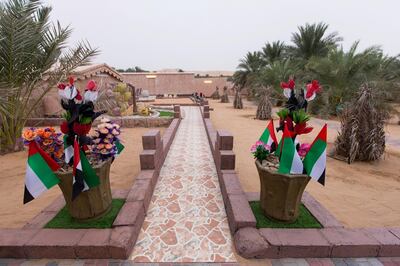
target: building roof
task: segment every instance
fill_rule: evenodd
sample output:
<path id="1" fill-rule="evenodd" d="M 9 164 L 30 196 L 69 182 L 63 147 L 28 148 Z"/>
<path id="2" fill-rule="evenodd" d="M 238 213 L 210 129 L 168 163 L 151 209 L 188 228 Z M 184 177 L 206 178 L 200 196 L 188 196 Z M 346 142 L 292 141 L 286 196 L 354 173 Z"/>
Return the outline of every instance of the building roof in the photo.
<path id="1" fill-rule="evenodd" d="M 124 75 L 194 75 L 194 72 L 163 72 L 159 71 L 153 72 L 153 71 L 151 72 L 123 72 L 119 74 Z"/>
<path id="2" fill-rule="evenodd" d="M 214 77 L 220 77 L 221 75 L 224 76 L 233 76 L 234 72 L 234 71 L 216 70 L 211 70 L 209 71 L 191 71 L 196 74 L 194 75 L 204 76 L 209 75 L 207 76 Z"/>
<path id="3" fill-rule="evenodd" d="M 83 66 L 80 66 L 76 68 L 72 71 L 72 74 L 76 76 L 79 79 L 83 79 L 90 78 L 90 77 L 99 73 L 106 73 L 122 82 L 124 79 L 122 75 L 118 72 L 106 64 L 104 63 L 102 64 L 95 64 Z"/>

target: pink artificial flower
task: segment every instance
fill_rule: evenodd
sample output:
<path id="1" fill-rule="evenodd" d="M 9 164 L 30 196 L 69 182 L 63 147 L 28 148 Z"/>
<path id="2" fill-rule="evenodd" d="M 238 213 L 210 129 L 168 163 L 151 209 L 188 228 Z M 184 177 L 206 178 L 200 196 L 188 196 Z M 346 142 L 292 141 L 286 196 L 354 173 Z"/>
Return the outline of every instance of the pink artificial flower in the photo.
<path id="1" fill-rule="evenodd" d="M 255 144 L 251 146 L 251 151 L 252 153 L 256 152 L 257 148 L 257 145 Z"/>
<path id="2" fill-rule="evenodd" d="M 257 146 L 263 145 L 265 144 L 261 141 L 259 140 L 254 144 Z"/>
<path id="3" fill-rule="evenodd" d="M 307 143 L 303 143 L 302 145 L 301 143 L 298 153 L 301 157 L 305 157 L 309 150 L 310 150 L 311 146 L 311 145 Z"/>
<path id="4" fill-rule="evenodd" d="M 267 144 L 264 144 L 264 148 L 269 151 L 271 150 L 271 146 Z"/>

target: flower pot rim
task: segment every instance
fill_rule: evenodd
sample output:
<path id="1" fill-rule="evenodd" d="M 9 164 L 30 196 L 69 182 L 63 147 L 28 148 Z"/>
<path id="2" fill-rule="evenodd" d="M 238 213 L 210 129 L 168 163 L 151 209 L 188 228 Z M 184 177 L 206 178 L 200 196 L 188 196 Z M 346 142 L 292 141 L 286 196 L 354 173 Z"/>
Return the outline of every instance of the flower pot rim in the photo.
<path id="1" fill-rule="evenodd" d="M 109 163 L 111 163 L 112 158 L 108 158 L 107 160 L 102 161 L 99 163 L 93 166 L 92 164 L 92 167 L 94 169 L 98 169 L 104 166 Z M 71 170 L 65 171 L 61 171 L 59 170 L 54 173 L 57 175 L 68 175 L 72 174 L 73 171 L 71 167 Z"/>
<path id="2" fill-rule="evenodd" d="M 287 178 L 294 178 L 303 177 L 307 177 L 311 178 L 307 175 L 303 174 L 284 174 L 280 173 L 277 171 L 273 171 L 269 169 L 269 168 L 262 165 L 262 161 L 261 163 L 257 158 L 255 161 L 256 166 L 263 171 L 265 171 L 272 174 L 280 175 Z M 268 161 L 267 159 L 266 161 Z"/>

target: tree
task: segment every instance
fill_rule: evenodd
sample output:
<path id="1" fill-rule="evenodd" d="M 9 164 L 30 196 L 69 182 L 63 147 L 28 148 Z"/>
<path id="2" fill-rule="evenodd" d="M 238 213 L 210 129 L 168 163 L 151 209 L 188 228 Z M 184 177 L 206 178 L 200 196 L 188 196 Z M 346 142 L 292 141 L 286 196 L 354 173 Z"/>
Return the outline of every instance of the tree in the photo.
<path id="1" fill-rule="evenodd" d="M 372 161 L 380 159 L 384 152 L 385 148 L 384 115 L 376 107 L 374 99 L 374 90 L 364 84 L 359 90 L 356 98 L 344 110 L 341 116 L 341 130 L 335 142 L 335 150 L 336 154 L 345 158 L 349 164 L 355 160 L 366 161 Z"/>
<path id="2" fill-rule="evenodd" d="M 265 65 L 269 65 L 279 60 L 285 59 L 286 55 L 286 46 L 283 42 L 279 41 L 275 41 L 271 43 L 266 43 L 264 47 L 262 47 L 261 55 Z"/>
<path id="3" fill-rule="evenodd" d="M 288 58 L 287 59 L 279 60 L 272 63 L 263 69 L 260 73 L 259 79 L 257 80 L 257 84 L 256 88 L 267 87 L 272 88 L 268 96 L 279 102 L 284 101 L 284 97 L 282 94 L 282 90 L 280 86 L 280 83 L 296 76 L 299 71 L 299 66 L 292 59 Z"/>
<path id="4" fill-rule="evenodd" d="M 308 24 L 308 23 L 304 26 L 298 26 L 298 32 L 292 34 L 292 42 L 295 44 L 289 48 L 292 57 L 304 60 L 308 60 L 313 56 L 319 56 L 319 57 L 327 55 L 330 49 L 335 48 L 339 42 L 343 39 L 339 37 L 337 32 L 333 32 L 327 35 L 326 34 L 329 25 L 321 22 L 317 24 Z"/>
<path id="5" fill-rule="evenodd" d="M 397 83 L 398 77 L 396 78 L 396 70 L 391 66 L 395 62 L 393 58 L 384 56 L 382 51 L 379 47 L 373 46 L 359 53 L 357 50 L 359 42 L 355 42 L 348 51 L 344 51 L 343 47 L 331 49 L 326 57 L 311 57 L 306 66 L 307 71 L 313 76 L 319 79 L 324 89 L 324 93 L 328 101 L 326 102 L 321 102 L 319 108 L 327 108 L 327 113 L 336 115 L 343 104 L 350 101 L 357 93 L 359 87 L 364 83 L 374 84 L 373 88 L 379 88 L 379 91 L 375 98 L 376 101 L 384 99 L 378 95 L 388 93 L 395 88 L 400 86 Z M 387 104 L 381 104 L 379 109 L 388 108 Z"/>
<path id="6" fill-rule="evenodd" d="M 272 105 L 270 98 L 271 90 L 271 88 L 267 87 L 262 87 L 258 89 L 258 96 L 259 102 L 257 107 L 256 118 L 257 119 L 262 120 L 266 120 L 271 119 Z"/>
<path id="7" fill-rule="evenodd" d="M 225 85 L 223 88 L 223 94 L 221 98 L 221 101 L 219 102 L 224 103 L 229 103 L 228 90 L 228 89 Z"/>
<path id="8" fill-rule="evenodd" d="M 241 93 L 242 89 L 246 87 L 251 94 L 251 89 L 253 84 L 257 78 L 259 72 L 262 68 L 264 63 L 260 52 L 248 52 L 244 58 L 240 60 L 240 62 L 238 66 L 238 70 L 234 73 L 233 78 L 233 82 L 235 86 L 235 93 L 234 108 L 238 109 L 242 109 L 243 105 L 240 93 Z"/>
<path id="9" fill-rule="evenodd" d="M 17 141 L 28 117 L 37 107 L 46 93 L 50 91 L 57 83 L 66 78 L 69 73 L 78 66 L 88 64 L 91 58 L 98 53 L 97 49 L 92 49 L 88 42 L 79 42 L 74 48 L 66 48 L 67 41 L 71 34 L 71 30 L 68 26 L 64 28 L 58 23 L 50 23 L 51 7 L 45 6 L 38 0 L 10 0 L 0 3 L 0 103 L 0 120 L 2 124 L 0 131 L 0 149 L 7 151 L 16 149 L 18 145 Z"/>

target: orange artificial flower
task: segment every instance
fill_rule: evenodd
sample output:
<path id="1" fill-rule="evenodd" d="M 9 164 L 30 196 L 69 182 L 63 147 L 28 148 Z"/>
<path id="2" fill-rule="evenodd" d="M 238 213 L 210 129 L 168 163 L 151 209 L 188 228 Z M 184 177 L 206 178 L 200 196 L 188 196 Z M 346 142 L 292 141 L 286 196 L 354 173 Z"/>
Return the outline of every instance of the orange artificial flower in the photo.
<path id="1" fill-rule="evenodd" d="M 63 155 L 63 151 L 64 150 L 60 149 L 58 151 L 53 154 L 58 158 L 61 158 Z"/>
<path id="2" fill-rule="evenodd" d="M 22 135 L 23 138 L 28 141 L 32 141 L 37 135 L 36 132 L 32 131 L 34 130 L 28 129 L 24 131 Z"/>
<path id="3" fill-rule="evenodd" d="M 53 133 L 45 131 L 43 134 L 43 137 L 46 139 L 50 138 L 52 134 Z"/>
<path id="4" fill-rule="evenodd" d="M 50 139 L 46 139 L 44 140 L 43 141 L 43 145 L 47 146 L 48 145 L 52 144 L 53 142 L 54 141 Z"/>
<path id="5" fill-rule="evenodd" d="M 43 128 L 40 128 L 36 129 L 36 134 L 39 136 L 43 136 L 43 135 L 45 132 Z"/>

